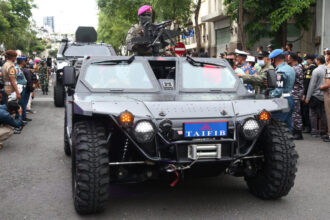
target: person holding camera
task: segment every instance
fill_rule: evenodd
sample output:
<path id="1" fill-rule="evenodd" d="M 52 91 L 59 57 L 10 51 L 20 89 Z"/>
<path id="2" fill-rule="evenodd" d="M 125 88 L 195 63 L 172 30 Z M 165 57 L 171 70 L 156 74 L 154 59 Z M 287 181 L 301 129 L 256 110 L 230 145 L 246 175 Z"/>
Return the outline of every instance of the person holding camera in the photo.
<path id="1" fill-rule="evenodd" d="M 5 52 L 6 59 L 7 59 L 5 63 L 2 67 L 2 71 L 4 83 L 4 90 L 7 96 L 11 96 L 13 98 L 11 99 L 16 99 L 20 100 L 21 99 L 21 95 L 17 85 L 17 83 L 16 79 L 17 75 L 14 63 L 16 59 L 17 55 L 16 51 L 13 50 L 9 50 Z"/>
<path id="2" fill-rule="evenodd" d="M 6 140 L 13 134 L 14 134 L 14 128 L 21 128 L 23 124 L 21 116 L 22 114 L 22 108 L 18 105 L 17 101 L 9 101 L 7 105 L 0 105 L 0 150 L 3 146 L 2 142 Z M 14 117 L 11 115 L 15 115 Z"/>

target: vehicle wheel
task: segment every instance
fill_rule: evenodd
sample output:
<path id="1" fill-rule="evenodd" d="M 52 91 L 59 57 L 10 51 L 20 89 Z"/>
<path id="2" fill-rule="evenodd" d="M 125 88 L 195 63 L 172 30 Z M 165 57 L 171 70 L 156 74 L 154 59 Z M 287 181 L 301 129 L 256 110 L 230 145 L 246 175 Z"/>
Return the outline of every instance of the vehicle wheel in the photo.
<path id="1" fill-rule="evenodd" d="M 263 199 L 276 199 L 287 195 L 293 186 L 296 174 L 297 168 L 296 168 L 298 156 L 288 128 L 285 124 L 273 119 L 271 124 L 267 126 L 261 136 L 260 145 L 264 154 L 264 160 L 260 169 L 254 177 L 246 177 L 245 179 L 252 194 Z"/>
<path id="2" fill-rule="evenodd" d="M 56 83 L 55 87 L 54 85 L 54 105 L 57 107 L 62 107 L 64 106 L 64 102 L 65 90 L 63 85 L 59 83 Z"/>
<path id="3" fill-rule="evenodd" d="M 66 117 L 66 113 L 65 111 L 64 127 L 64 149 L 65 155 L 70 156 L 71 156 L 71 151 L 69 142 L 69 138 L 66 131 L 67 121 L 66 119 L 67 115 Z"/>
<path id="4" fill-rule="evenodd" d="M 74 206 L 77 212 L 81 214 L 87 214 L 100 212 L 104 210 L 107 199 L 108 201 L 109 191 L 109 151 L 107 145 L 107 138 L 105 129 L 101 122 L 87 121 L 83 121 L 75 123 L 73 131 L 72 174 L 72 182 Z"/>

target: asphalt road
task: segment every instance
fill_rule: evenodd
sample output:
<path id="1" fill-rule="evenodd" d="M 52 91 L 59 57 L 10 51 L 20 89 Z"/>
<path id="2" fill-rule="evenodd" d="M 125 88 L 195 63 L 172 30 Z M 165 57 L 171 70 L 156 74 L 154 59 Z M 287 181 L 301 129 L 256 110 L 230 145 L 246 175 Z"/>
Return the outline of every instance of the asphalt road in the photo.
<path id="1" fill-rule="evenodd" d="M 63 154 L 63 119 L 64 108 L 54 108 L 51 96 L 43 96 L 39 94 L 34 102 L 33 108 L 38 112 L 28 116 L 34 120 L 27 125 L 21 135 L 15 135 L 9 140 L 4 143 L 4 147 L 0 152 L 0 220 L 15 219 L 130 219 L 300 219 L 330 219 L 330 144 L 306 135 L 304 141 L 296 142 L 296 147 L 300 157 L 298 163 L 298 171 L 295 185 L 288 196 L 276 201 L 264 201 L 254 197 L 249 193 L 243 179 L 226 176 L 189 181 L 172 188 L 164 184 L 152 183 L 146 183 L 135 185 L 111 185 L 111 197 L 106 211 L 102 214 L 89 216 L 79 216 L 74 210 L 71 193 L 71 168 L 70 159 Z"/>

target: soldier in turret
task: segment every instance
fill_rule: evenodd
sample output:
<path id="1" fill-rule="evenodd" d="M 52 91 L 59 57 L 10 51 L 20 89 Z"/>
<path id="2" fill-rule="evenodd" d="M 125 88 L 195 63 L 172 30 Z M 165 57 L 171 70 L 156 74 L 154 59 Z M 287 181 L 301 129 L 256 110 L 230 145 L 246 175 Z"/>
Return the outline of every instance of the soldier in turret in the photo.
<path id="1" fill-rule="evenodd" d="M 127 51 L 131 54 L 133 54 L 141 56 L 151 56 L 152 54 L 152 48 L 148 47 L 148 45 L 141 43 L 132 43 L 132 39 L 136 37 L 140 37 L 144 36 L 144 25 L 145 25 L 152 22 L 152 6 L 148 5 L 143 5 L 138 11 L 139 24 L 134 24 L 129 30 L 127 35 L 126 40 Z"/>

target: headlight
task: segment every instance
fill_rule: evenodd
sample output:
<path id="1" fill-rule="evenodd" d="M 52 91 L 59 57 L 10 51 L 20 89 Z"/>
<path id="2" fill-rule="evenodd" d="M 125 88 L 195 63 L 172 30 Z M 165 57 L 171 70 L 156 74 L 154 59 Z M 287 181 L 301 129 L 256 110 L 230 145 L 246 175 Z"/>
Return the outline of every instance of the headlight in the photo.
<path id="1" fill-rule="evenodd" d="M 153 124 L 149 121 L 144 120 L 137 122 L 137 123 L 134 129 L 134 135 L 136 139 L 139 143 L 145 143 L 150 142 L 153 138 L 155 134 L 155 129 Z"/>
<path id="2" fill-rule="evenodd" d="M 260 126 L 258 122 L 254 119 L 249 119 L 245 121 L 242 128 L 242 131 L 245 138 L 250 140 L 255 138 L 258 134 L 260 130 Z"/>

